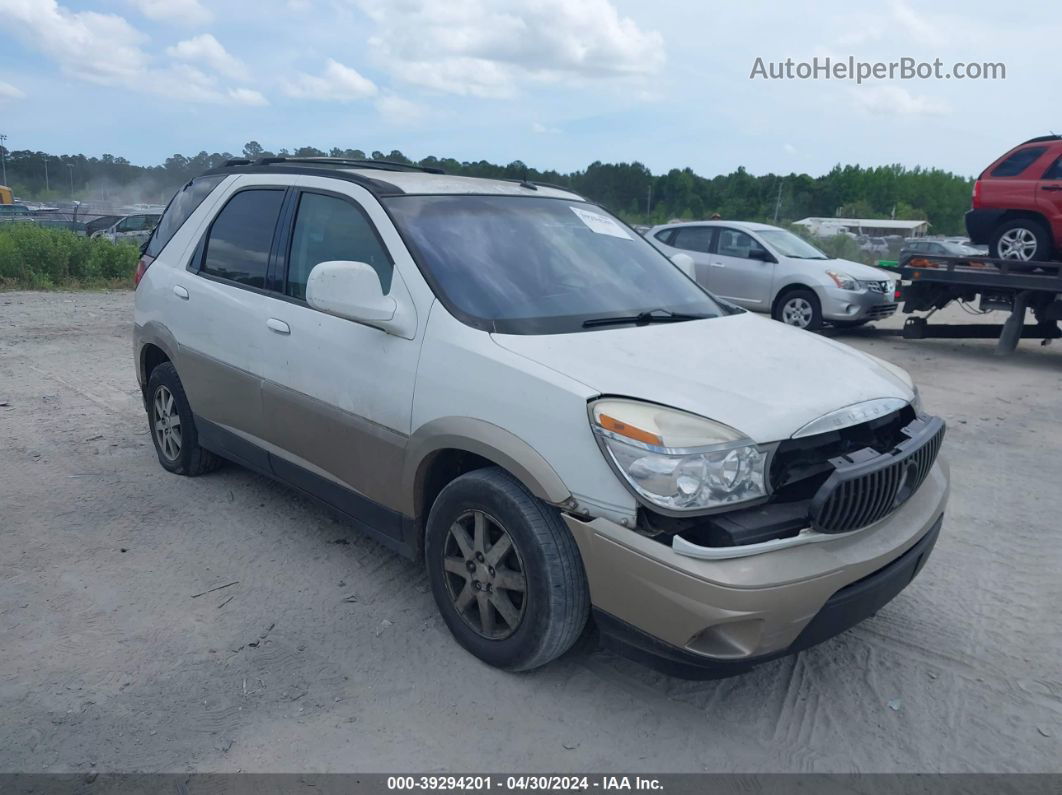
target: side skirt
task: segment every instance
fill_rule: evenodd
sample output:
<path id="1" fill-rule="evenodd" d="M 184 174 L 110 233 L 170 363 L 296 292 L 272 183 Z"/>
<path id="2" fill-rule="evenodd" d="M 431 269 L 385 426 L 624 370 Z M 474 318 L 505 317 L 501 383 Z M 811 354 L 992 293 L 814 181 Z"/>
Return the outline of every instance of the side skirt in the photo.
<path id="1" fill-rule="evenodd" d="M 339 513 L 360 531 L 392 550 L 412 560 L 418 557 L 419 551 L 414 520 L 298 465 L 272 454 L 240 436 L 199 416 L 194 416 L 200 446 L 257 473 L 272 478 L 297 491 L 321 502 Z"/>

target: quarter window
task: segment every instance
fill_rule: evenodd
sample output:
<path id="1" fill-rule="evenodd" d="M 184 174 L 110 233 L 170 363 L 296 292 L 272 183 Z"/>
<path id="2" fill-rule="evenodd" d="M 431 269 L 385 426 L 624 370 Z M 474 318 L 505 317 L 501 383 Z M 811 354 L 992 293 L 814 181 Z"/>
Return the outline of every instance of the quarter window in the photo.
<path id="1" fill-rule="evenodd" d="M 748 259 L 751 251 L 765 251 L 762 245 L 743 232 L 730 229 L 721 229 L 720 232 L 717 253 L 722 256 L 729 256 L 739 258 Z"/>
<path id="2" fill-rule="evenodd" d="M 337 260 L 362 262 L 368 264 L 377 272 L 383 292 L 389 293 L 393 271 L 393 264 L 364 212 L 349 200 L 333 196 L 314 193 L 303 193 L 300 199 L 290 249 L 286 288 L 285 293 L 296 298 L 304 299 L 307 280 L 313 267 L 322 262 Z"/>
<path id="3" fill-rule="evenodd" d="M 145 249 L 143 254 L 156 258 L 165 246 L 202 202 L 225 177 L 224 175 L 212 175 L 197 178 L 190 181 L 172 198 Z"/>
<path id="4" fill-rule="evenodd" d="M 716 230 L 711 227 L 696 226 L 676 228 L 671 245 L 681 249 L 704 253 L 708 253 Z"/>
<path id="5" fill-rule="evenodd" d="M 252 287 L 264 288 L 273 237 L 285 191 L 281 189 L 254 189 L 235 193 L 212 224 L 204 255 L 202 272 Z"/>
<path id="6" fill-rule="evenodd" d="M 1008 177 L 1017 176 L 1022 173 L 1046 151 L 1046 147 L 1030 147 L 1020 149 L 1009 156 L 992 171 L 991 177 Z"/>

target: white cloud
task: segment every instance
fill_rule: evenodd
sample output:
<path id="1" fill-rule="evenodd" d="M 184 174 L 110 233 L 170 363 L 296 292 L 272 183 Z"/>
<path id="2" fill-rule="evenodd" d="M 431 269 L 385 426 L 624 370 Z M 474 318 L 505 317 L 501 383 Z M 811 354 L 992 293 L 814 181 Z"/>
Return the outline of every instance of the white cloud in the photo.
<path id="1" fill-rule="evenodd" d="M 269 104 L 268 100 L 259 92 L 251 89 L 243 88 L 235 88 L 228 91 L 228 95 L 230 99 L 239 104 L 250 106 L 265 106 Z"/>
<path id="2" fill-rule="evenodd" d="M 536 121 L 531 125 L 531 131 L 536 134 L 558 134 L 562 131 L 555 127 L 550 127 Z"/>
<path id="3" fill-rule="evenodd" d="M 857 88 L 851 88 L 850 92 L 857 106 L 868 113 L 875 115 L 900 116 L 914 116 L 937 115 L 947 113 L 950 109 L 945 103 L 923 96 L 914 95 L 902 87 L 894 85 L 864 85 Z"/>
<path id="4" fill-rule="evenodd" d="M 0 81 L 0 104 L 13 100 L 23 99 L 26 96 L 24 92 L 15 86 L 5 81 Z"/>
<path id="5" fill-rule="evenodd" d="M 425 110 L 422 106 L 397 96 L 391 95 L 384 95 L 377 99 L 375 103 L 376 110 L 384 120 L 394 124 L 410 124 L 421 120 L 425 114 Z"/>
<path id="6" fill-rule="evenodd" d="M 621 16 L 609 0 L 466 0 L 444 3 L 421 3 L 414 0 L 354 0 L 379 27 L 369 43 L 379 64 L 401 80 L 434 89 L 464 95 L 496 97 L 512 95 L 522 81 L 603 80 L 642 78 L 660 71 L 665 58 L 661 34 L 643 30 L 629 18 Z"/>
<path id="7" fill-rule="evenodd" d="M 140 10 L 143 15 L 155 21 L 176 23 L 190 26 L 203 25 L 212 19 L 212 13 L 197 0 L 131 0 L 132 4 Z"/>
<path id="8" fill-rule="evenodd" d="M 0 15 L 0 25 L 12 29 L 32 47 L 57 61 L 65 72 L 89 81 L 105 84 L 122 83 L 142 78 L 151 61 L 141 47 L 147 38 L 119 16 L 92 12 L 72 12 L 60 6 L 53 0 L 3 0 L 3 11 Z"/>
<path id="9" fill-rule="evenodd" d="M 74 78 L 109 86 L 119 86 L 132 91 L 156 94 L 177 101 L 220 103 L 235 101 L 245 104 L 262 104 L 264 97 L 248 89 L 222 90 L 216 78 L 187 63 L 160 64 L 143 48 L 149 38 L 118 15 L 90 12 L 73 12 L 52 0 L 0 0 L 0 28 L 10 28 L 30 46 L 56 62 L 64 73 Z"/>
<path id="10" fill-rule="evenodd" d="M 247 79 L 249 73 L 245 64 L 227 51 L 213 35 L 206 33 L 180 42 L 166 49 L 167 54 L 178 60 L 205 65 L 222 75 L 237 80 Z"/>
<path id="11" fill-rule="evenodd" d="M 332 59 L 328 59 L 324 72 L 320 76 L 297 72 L 293 78 L 283 80 L 281 84 L 284 93 L 295 98 L 325 101 L 338 101 L 343 102 L 371 97 L 377 94 L 377 86 L 355 70 Z"/>

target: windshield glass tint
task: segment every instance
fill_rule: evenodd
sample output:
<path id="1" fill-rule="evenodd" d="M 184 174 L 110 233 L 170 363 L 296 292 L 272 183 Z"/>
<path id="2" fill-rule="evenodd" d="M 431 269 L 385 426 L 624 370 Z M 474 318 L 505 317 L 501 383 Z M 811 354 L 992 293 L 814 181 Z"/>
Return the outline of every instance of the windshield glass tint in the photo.
<path id="1" fill-rule="evenodd" d="M 581 331 L 585 319 L 627 315 L 656 310 L 710 317 L 722 314 L 717 303 L 645 240 L 596 206 L 568 200 L 512 196 L 450 196 L 398 196 L 385 200 L 389 210 L 441 299 L 467 323 L 501 333 L 539 334 Z"/>
<path id="2" fill-rule="evenodd" d="M 806 259 L 828 259 L 827 255 L 809 243 L 788 231 L 781 229 L 774 229 L 766 230 L 760 229 L 758 233 L 762 239 L 783 256 Z"/>

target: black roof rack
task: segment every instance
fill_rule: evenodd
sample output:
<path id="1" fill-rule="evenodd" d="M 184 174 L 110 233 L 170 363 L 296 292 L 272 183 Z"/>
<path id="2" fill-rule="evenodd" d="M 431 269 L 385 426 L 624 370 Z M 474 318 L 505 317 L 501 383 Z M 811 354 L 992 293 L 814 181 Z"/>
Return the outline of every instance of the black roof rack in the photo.
<path id="1" fill-rule="evenodd" d="M 205 174 L 233 173 L 230 169 L 243 173 L 275 173 L 279 170 L 337 178 L 361 185 L 380 197 L 405 193 L 402 189 L 384 179 L 344 170 L 337 171 L 335 167 L 347 169 L 354 168 L 396 172 L 401 171 L 413 171 L 431 174 L 446 174 L 444 170 L 438 168 L 383 160 L 319 157 L 261 157 L 253 161 L 246 158 L 230 158 Z M 491 179 L 516 183 L 532 190 L 543 187 L 564 191 L 586 200 L 570 187 L 525 179 L 478 177 L 472 179 Z"/>
<path id="2" fill-rule="evenodd" d="M 291 163 L 296 164 L 329 165 L 333 166 L 367 168 L 391 171 L 414 171 L 433 174 L 445 174 L 444 170 L 434 167 L 403 163 L 395 161 L 330 157 L 301 157 L 277 156 L 257 159 L 253 164 L 260 165 L 270 165 Z M 251 161 L 227 161 L 226 165 L 230 164 L 235 165 L 249 164 Z"/>
<path id="3" fill-rule="evenodd" d="M 1023 144 L 1046 142 L 1051 141 L 1062 140 L 1062 135 L 1056 134 L 1051 134 L 1042 136 L 1034 137 L 1023 142 Z"/>

